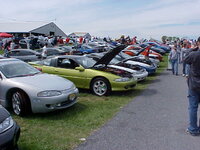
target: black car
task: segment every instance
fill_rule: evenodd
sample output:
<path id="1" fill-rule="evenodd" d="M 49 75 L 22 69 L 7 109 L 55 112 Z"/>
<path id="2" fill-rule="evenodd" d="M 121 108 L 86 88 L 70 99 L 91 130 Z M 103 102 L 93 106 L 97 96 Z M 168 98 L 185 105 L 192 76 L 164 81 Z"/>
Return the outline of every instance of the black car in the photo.
<path id="1" fill-rule="evenodd" d="M 5 108 L 0 105 L 0 150 L 17 150 L 18 148 L 17 144 L 20 134 L 20 128 L 17 124 L 12 118 L 9 113 Z"/>

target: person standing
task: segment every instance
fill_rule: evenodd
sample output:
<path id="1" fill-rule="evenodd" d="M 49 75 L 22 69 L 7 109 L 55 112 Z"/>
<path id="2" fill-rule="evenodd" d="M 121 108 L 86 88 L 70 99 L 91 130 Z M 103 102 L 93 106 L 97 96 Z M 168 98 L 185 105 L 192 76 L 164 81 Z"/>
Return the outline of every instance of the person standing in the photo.
<path id="1" fill-rule="evenodd" d="M 185 61 L 183 61 L 187 54 L 188 52 L 189 54 L 190 49 L 187 48 L 187 43 L 184 43 L 183 45 L 183 49 L 182 47 L 181 52 L 180 59 L 183 65 L 183 67 L 182 74 L 183 72 L 182 76 L 184 77 L 184 76 L 188 77 L 189 71 L 189 64 L 186 64 Z"/>
<path id="2" fill-rule="evenodd" d="M 4 56 L 7 57 L 9 57 L 8 52 L 9 54 L 9 48 L 10 44 L 9 41 L 6 41 L 6 42 L 3 47 L 4 52 Z"/>
<path id="3" fill-rule="evenodd" d="M 46 59 L 47 57 L 47 46 L 48 44 L 46 42 L 43 48 L 42 47 L 43 51 L 42 49 L 42 54 L 41 54 L 43 59 Z"/>
<path id="4" fill-rule="evenodd" d="M 200 135 L 200 126 L 197 125 L 197 120 L 198 105 L 200 102 L 200 36 L 197 41 L 197 48 L 194 48 L 196 49 L 192 51 L 185 57 L 184 62 L 190 65 L 189 77 L 188 78 L 188 91 L 189 109 L 189 125 L 186 131 L 192 135 Z"/>
<path id="5" fill-rule="evenodd" d="M 171 52 L 170 50 L 169 59 L 170 63 L 171 61 L 172 68 L 172 72 L 174 75 L 178 75 L 178 52 L 176 47 L 174 46 L 173 45 Z"/>
<path id="6" fill-rule="evenodd" d="M 15 44 L 13 40 L 12 40 L 10 44 L 10 50 L 13 50 L 15 48 Z"/>

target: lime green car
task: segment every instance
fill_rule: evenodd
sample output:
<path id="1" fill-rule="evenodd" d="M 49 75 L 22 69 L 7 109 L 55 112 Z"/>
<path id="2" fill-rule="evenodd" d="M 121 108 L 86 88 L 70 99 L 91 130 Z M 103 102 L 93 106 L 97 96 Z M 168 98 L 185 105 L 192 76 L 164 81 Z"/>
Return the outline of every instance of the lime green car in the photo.
<path id="1" fill-rule="evenodd" d="M 95 94 L 99 96 L 107 95 L 112 91 L 123 91 L 130 90 L 134 88 L 138 80 L 134 78 L 130 72 L 127 72 L 123 70 L 113 68 L 109 68 L 107 65 L 109 59 L 102 58 L 106 60 L 104 61 L 101 59 L 97 62 L 94 60 L 85 56 L 67 55 L 63 56 L 57 56 L 43 60 L 35 62 L 31 62 L 29 63 L 43 72 L 51 74 L 55 74 L 68 79 L 72 81 L 76 86 L 78 88 L 89 89 Z"/>

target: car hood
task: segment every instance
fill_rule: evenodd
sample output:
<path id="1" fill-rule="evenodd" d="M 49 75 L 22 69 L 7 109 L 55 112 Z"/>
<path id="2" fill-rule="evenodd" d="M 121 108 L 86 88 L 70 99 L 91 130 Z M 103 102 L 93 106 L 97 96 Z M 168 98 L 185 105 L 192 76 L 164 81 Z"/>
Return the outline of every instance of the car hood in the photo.
<path id="1" fill-rule="evenodd" d="M 68 80 L 63 78 L 56 75 L 52 75 L 43 73 L 39 74 L 37 74 L 32 76 L 18 77 L 9 79 L 11 80 L 17 84 L 27 86 L 25 87 L 30 87 L 30 86 L 38 89 L 39 90 L 63 90 L 68 89 L 73 87 L 75 85 L 70 81 Z"/>
<path id="2" fill-rule="evenodd" d="M 137 65 L 145 67 L 150 67 L 150 65 L 140 62 L 129 60 L 125 61 L 125 63 L 126 63 L 134 65 Z"/>
<path id="3" fill-rule="evenodd" d="M 120 53 L 120 51 L 124 49 L 126 46 L 125 45 L 122 45 L 118 46 L 116 48 L 112 49 L 106 53 L 105 54 L 102 58 L 101 56 L 101 59 L 100 59 L 95 63 L 93 67 L 95 67 L 99 65 L 107 66 L 110 62 L 116 55 Z"/>
<path id="4" fill-rule="evenodd" d="M 120 66 L 114 65 L 108 65 L 108 67 L 119 69 L 124 70 L 128 72 L 133 73 L 137 72 L 137 71 L 132 69 Z"/>
<path id="5" fill-rule="evenodd" d="M 5 119 L 9 117 L 10 115 L 6 109 L 4 108 L 2 108 L 4 107 L 0 105 L 0 123 L 2 123 Z"/>

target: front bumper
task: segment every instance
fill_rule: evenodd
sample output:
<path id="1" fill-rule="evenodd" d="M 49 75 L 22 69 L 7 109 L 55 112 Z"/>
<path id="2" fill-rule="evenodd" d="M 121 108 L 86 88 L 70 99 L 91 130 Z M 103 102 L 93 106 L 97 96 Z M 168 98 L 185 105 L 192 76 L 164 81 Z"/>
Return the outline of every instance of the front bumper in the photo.
<path id="1" fill-rule="evenodd" d="M 152 67 L 148 68 L 145 68 L 149 75 L 155 73 L 156 71 L 156 67 Z"/>
<path id="2" fill-rule="evenodd" d="M 32 112 L 35 113 L 41 113 L 50 112 L 55 110 L 67 108 L 73 105 L 77 102 L 78 94 L 79 92 L 77 88 L 75 90 L 67 91 L 67 92 L 62 94 L 62 95 L 50 97 L 39 97 L 35 98 L 32 100 L 31 101 Z M 72 100 L 70 100 L 69 96 L 73 96 L 75 98 Z"/>
<path id="3" fill-rule="evenodd" d="M 145 80 L 148 75 L 148 72 L 146 71 L 144 72 L 143 73 L 134 75 L 137 79 L 137 81 L 140 81 Z"/>
<path id="4" fill-rule="evenodd" d="M 11 128 L 4 132 L 0 134 L 0 150 L 10 150 L 14 149 L 17 145 L 18 139 L 19 141 L 20 132 L 20 128 L 15 121 L 14 124 Z"/>
<path id="5" fill-rule="evenodd" d="M 130 81 L 126 82 L 117 82 L 115 81 L 111 82 L 112 91 L 125 91 L 134 89 L 135 85 L 136 87 L 137 81 L 138 80 L 132 79 Z"/>

